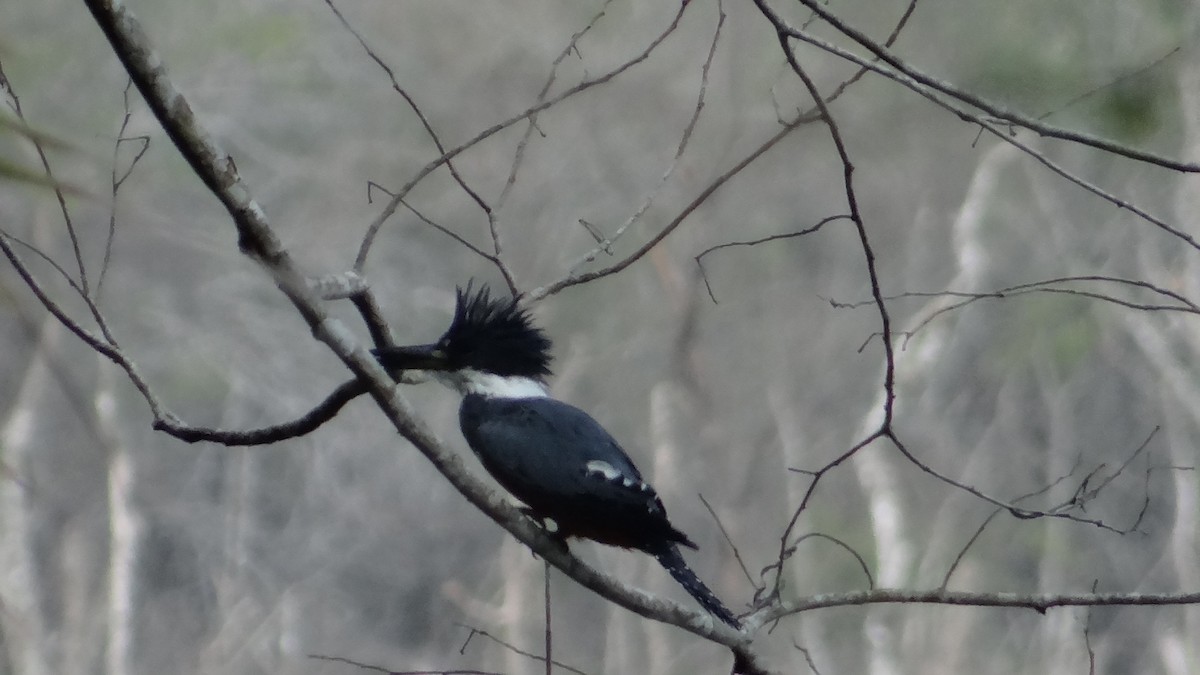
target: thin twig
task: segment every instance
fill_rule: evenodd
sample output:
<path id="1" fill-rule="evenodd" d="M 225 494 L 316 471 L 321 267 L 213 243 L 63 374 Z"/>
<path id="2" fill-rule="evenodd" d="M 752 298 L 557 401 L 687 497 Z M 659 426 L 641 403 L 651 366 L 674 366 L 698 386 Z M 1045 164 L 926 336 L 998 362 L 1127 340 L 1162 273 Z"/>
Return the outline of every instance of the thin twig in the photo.
<path id="1" fill-rule="evenodd" d="M 667 167 L 654 186 L 650 188 L 639 207 L 619 226 L 611 236 L 605 238 L 568 268 L 567 277 L 577 274 L 582 266 L 595 260 L 600 253 L 610 252 L 614 243 L 623 236 L 634 223 L 638 222 L 654 203 L 675 172 L 680 160 L 684 154 L 704 108 L 710 73 L 726 18 L 722 0 L 717 0 L 718 18 L 706 57 L 701 68 L 701 79 L 690 119 L 684 129 L 674 155 Z"/>
<path id="2" fill-rule="evenodd" d="M 384 222 L 394 214 L 400 203 L 415 186 L 436 169 L 468 149 L 523 120 L 528 119 L 584 91 L 607 83 L 645 60 L 676 30 L 689 3 L 682 3 L 668 27 L 651 41 L 643 51 L 604 74 L 584 81 L 547 100 L 530 107 L 524 111 L 478 133 L 475 137 L 448 151 L 428 164 L 398 190 L 393 198 L 369 225 L 362 241 L 354 266 L 355 270 L 362 271 L 373 242 Z"/>
<path id="3" fill-rule="evenodd" d="M 1117 469 L 1109 475 L 1104 477 L 1097 485 L 1090 485 L 1092 478 L 1100 474 L 1104 467 L 1103 463 L 1084 479 L 1071 497 L 1063 503 L 1047 510 L 1051 512 L 1073 508 L 1083 510 L 1088 502 L 1094 499 L 1129 467 L 1131 463 L 1145 451 L 1156 434 L 1160 431 L 1161 427 L 1157 425 L 1143 441 Z M 1132 526 L 1125 529 L 1126 532 L 1132 531 L 1136 528 L 1137 522 Z"/>
<path id="4" fill-rule="evenodd" d="M 400 85 L 393 70 L 367 43 L 365 39 L 349 22 L 331 0 L 324 1 L 341 24 L 356 40 L 370 59 L 384 71 L 392 85 L 393 90 L 399 94 L 414 113 L 439 152 L 445 156 L 446 150 L 438 134 L 421 108 L 405 88 Z M 473 201 L 486 213 L 490 213 L 492 209 L 464 180 L 452 162 L 448 158 L 445 163 L 454 180 Z"/>
<path id="5" fill-rule="evenodd" d="M 639 260 L 679 227 L 690 215 L 720 189 L 752 163 L 798 128 L 800 124 L 784 126 L 745 157 L 715 179 L 707 186 L 653 237 L 632 253 L 618 262 L 601 269 L 578 273 L 547 285 L 529 291 L 525 296 L 531 300 L 537 300 L 560 292 L 564 289 L 618 273 Z"/>
<path id="6" fill-rule="evenodd" d="M 1005 510 L 1001 508 L 994 508 L 991 512 L 976 529 L 972 535 L 958 552 L 955 558 L 948 567 L 938 588 L 942 591 L 946 590 L 953 575 L 960 565 L 967 553 L 980 538 L 986 529 L 1000 514 Z"/>
<path id="7" fill-rule="evenodd" d="M 27 247 L 49 263 L 64 279 L 85 305 L 91 314 L 104 339 L 113 347 L 117 347 L 117 341 L 108 326 L 106 320 L 89 291 L 87 276 L 73 222 L 65 200 L 65 194 L 68 189 L 56 178 L 47 158 L 46 145 L 50 142 L 41 134 L 26 134 L 42 161 L 43 169 L 47 184 L 53 187 L 72 244 L 79 273 L 78 282 L 59 264 L 34 246 L 21 242 L 0 230 L 0 237 L 7 236 Z M 10 106 L 17 115 L 22 125 L 29 126 L 24 117 L 20 104 L 20 100 L 0 65 L 0 87 L 8 96 Z M 38 299 L 48 299 L 48 295 L 44 294 Z"/>
<path id="8" fill-rule="evenodd" d="M 904 11 L 891 32 L 882 44 L 886 47 L 893 45 L 915 11 L 918 0 L 910 0 Z M 851 86 L 862 78 L 870 69 L 860 65 L 858 70 L 849 78 L 837 86 L 825 99 L 826 104 L 834 102 Z M 815 106 L 810 112 L 802 114 L 802 116 L 810 114 L 815 118 L 819 116 L 819 111 Z"/>
<path id="9" fill-rule="evenodd" d="M 818 532 L 811 532 L 801 536 L 791 545 L 791 552 L 798 548 L 800 544 L 809 539 L 824 539 L 840 547 L 854 557 L 867 580 L 869 589 L 875 588 L 875 581 L 865 560 L 859 552 L 847 543 L 837 538 L 827 534 Z"/>
<path id="10" fill-rule="evenodd" d="M 540 662 L 546 661 L 545 657 L 522 649 L 500 638 L 485 630 L 473 627 L 462 623 L 456 624 L 468 629 L 469 633 L 459 650 L 460 655 L 464 653 L 470 641 L 477 635 L 489 640 L 518 655 Z M 553 665 L 577 675 L 588 675 L 586 672 L 559 661 L 554 661 Z"/>
<path id="11" fill-rule="evenodd" d="M 709 502 L 703 495 L 698 493 L 698 497 L 716 524 L 723 537 L 730 548 L 745 577 L 753 588 L 758 589 L 759 585 L 755 581 L 741 555 L 738 547 L 735 543 L 724 525 Z"/>
<path id="12" fill-rule="evenodd" d="M 588 21 L 584 27 L 572 35 L 566 46 L 553 61 L 547 78 L 536 98 L 537 105 L 543 103 L 557 78 L 560 65 L 572 53 L 579 54 L 578 45 L 581 39 L 594 28 L 605 15 L 613 0 L 605 0 L 599 11 Z M 526 127 L 521 139 L 517 144 L 507 179 L 495 204 L 495 210 L 499 211 L 506 202 L 517 181 L 519 170 L 523 163 L 527 147 L 534 131 L 538 129 L 537 125 L 538 115 L 534 114 L 528 118 Z"/>
<path id="13" fill-rule="evenodd" d="M 948 568 L 938 589 L 943 591 L 948 587 L 950 580 L 969 550 L 981 537 L 985 529 L 997 516 L 1006 510 L 1002 508 L 995 508 L 992 512 L 980 525 L 959 552 Z M 1081 454 L 1076 459 L 1074 466 L 1065 474 L 1042 488 L 1017 497 L 1012 500 L 1013 505 L 1025 500 L 1045 493 L 1057 486 L 1074 474 L 1082 458 Z"/>
<path id="14" fill-rule="evenodd" d="M 128 80 L 122 94 L 124 112 L 113 148 L 111 169 L 109 226 L 104 249 L 104 254 L 97 280 L 94 296 L 98 302 L 110 265 L 117 226 L 116 211 L 119 191 L 150 147 L 150 137 L 146 135 L 126 137 L 125 133 L 132 117 L 129 97 L 130 91 L 133 87 L 132 80 Z M 120 150 L 123 144 L 135 142 L 139 144 L 124 170 L 118 174 L 118 166 Z"/>
<path id="15" fill-rule="evenodd" d="M 1173 56 L 1181 51 L 1182 47 L 1176 46 L 1155 60 L 1133 71 L 1119 76 L 1101 85 L 1076 96 L 1058 107 L 1041 114 L 1036 119 L 1043 120 L 1065 110 L 1098 93 L 1117 86 L 1124 82 L 1137 77 L 1155 68 Z"/>
<path id="16" fill-rule="evenodd" d="M 1083 634 L 1084 640 L 1084 644 L 1088 657 L 1088 671 L 1089 675 L 1095 675 L 1096 669 L 1096 656 L 1092 646 L 1090 637 L 1092 613 L 1090 606 L 1085 613 L 1085 622 Z M 1091 592 L 1095 593 L 1098 583 L 1094 579 Z"/>
<path id="17" fill-rule="evenodd" d="M 798 643 L 797 641 L 793 640 L 793 646 L 802 654 L 809 669 L 816 675 L 820 675 L 820 672 L 816 666 L 809 650 Z"/>
<path id="18" fill-rule="evenodd" d="M 1024 283 L 992 291 L 968 292 L 951 290 L 927 292 L 907 292 L 886 296 L 889 301 L 908 298 L 963 298 L 961 301 L 945 304 L 932 311 L 911 328 L 900 332 L 903 337 L 902 348 L 907 348 L 909 341 L 942 315 L 961 309 L 981 300 L 994 299 L 1008 299 L 1031 294 L 1055 294 L 1080 296 L 1140 311 L 1152 312 L 1156 311 L 1200 314 L 1200 306 L 1182 294 L 1143 280 L 1121 278 L 1102 275 L 1076 275 Z M 1087 281 L 1099 281 L 1142 288 L 1175 300 L 1180 304 L 1157 304 L 1131 301 L 1104 293 L 1077 289 L 1055 288 L 1052 284 Z M 836 309 L 852 309 L 872 304 L 872 301 L 842 302 L 828 298 L 829 305 Z M 878 337 L 880 333 L 871 333 L 867 338 L 863 346 Z"/>
<path id="19" fill-rule="evenodd" d="M 450 669 L 394 671 L 381 666 L 365 663 L 342 657 L 313 654 L 308 654 L 307 658 L 335 663 L 339 663 L 374 672 L 383 673 L 387 675 L 504 675 L 495 671 L 487 671 L 472 669 Z"/>
<path id="20" fill-rule="evenodd" d="M 550 577 L 551 579 L 551 565 L 547 562 L 543 560 L 544 570 L 544 619 L 545 623 L 544 632 L 544 644 L 545 656 L 544 660 L 545 670 L 545 675 L 552 675 L 553 666 L 551 592 Z"/>
<path id="21" fill-rule="evenodd" d="M 517 144 L 507 178 L 496 203 L 495 209 L 488 213 L 488 225 L 493 244 L 494 255 L 498 260 L 502 260 L 502 246 L 497 213 L 507 201 L 516 183 L 520 169 L 523 163 L 528 145 L 535 130 L 541 133 L 538 127 L 538 114 L 528 117 L 525 130 Z M 545 83 L 536 98 L 536 104 L 544 103 L 549 92 L 557 78 L 559 66 L 573 52 L 580 55 L 578 45 L 583 36 L 590 32 L 605 14 L 612 0 L 606 0 L 601 8 L 582 29 L 573 34 L 566 46 L 553 61 Z M 516 297 L 520 295 L 517 285 L 511 274 L 506 273 L 508 268 L 502 267 L 501 271 L 512 295 Z"/>
<path id="22" fill-rule="evenodd" d="M 801 516 L 807 508 L 818 486 L 825 475 L 853 457 L 860 451 L 884 435 L 882 430 L 877 429 L 831 461 L 814 471 L 802 471 L 812 477 L 809 484 L 792 514 L 779 539 L 779 545 L 776 562 L 763 571 L 775 569 L 775 579 L 770 593 L 765 597 L 755 597 L 756 604 L 777 600 L 780 595 L 783 579 L 782 573 L 785 562 L 790 558 L 791 552 L 790 541 Z"/>
<path id="23" fill-rule="evenodd" d="M 780 240 L 800 237 L 817 232 L 827 224 L 836 220 L 843 219 L 850 220 L 850 216 L 842 214 L 823 217 L 817 224 L 799 231 L 772 235 L 752 240 L 728 242 L 707 248 L 694 257 L 709 296 L 714 304 L 718 304 L 708 278 L 702 261 L 704 257 L 718 250 L 735 247 L 749 247 Z"/>
<path id="24" fill-rule="evenodd" d="M 78 237 L 62 185 L 55 179 L 53 170 L 43 145 L 37 137 L 30 136 L 39 159 L 45 176 L 55 194 L 72 249 L 78 273 L 78 282 L 85 297 L 89 297 L 89 283 Z M 0 85 L 10 101 L 10 107 L 22 124 L 28 125 L 18 97 L 0 63 Z"/>
<path id="25" fill-rule="evenodd" d="M 346 30 L 353 36 L 371 60 L 381 68 L 390 80 L 393 90 L 399 94 L 418 118 L 440 154 L 445 157 L 447 153 L 446 149 L 435 129 L 414 98 L 398 81 L 393 70 L 368 44 L 365 39 L 349 22 L 331 0 L 325 0 L 326 4 Z M 445 164 L 453 179 L 486 216 L 492 236 L 494 247 L 494 255 L 489 258 L 498 269 L 513 294 L 517 294 L 516 282 L 511 271 L 503 259 L 500 243 L 496 228 L 496 218 L 494 209 L 464 179 L 453 162 L 447 157 Z M 361 266 L 356 265 L 355 270 L 362 271 Z"/>
<path id="26" fill-rule="evenodd" d="M 1051 509 L 1043 510 L 1022 508 L 992 496 L 973 486 L 966 483 L 942 474 L 915 456 L 899 438 L 890 427 L 884 434 L 907 460 L 923 472 L 946 484 L 968 493 L 990 504 L 1002 508 L 1015 518 L 1026 520 L 1049 518 L 1063 519 L 1089 525 L 1118 534 L 1129 534 L 1133 528 L 1120 528 L 1110 525 L 1102 520 L 1078 515 L 1072 512 L 1077 505 L 1074 501 L 1069 501 Z M 1157 426 L 1134 454 L 1140 453 L 1149 443 L 1158 431 Z"/>
<path id="27" fill-rule="evenodd" d="M 1087 293 L 1088 297 L 1098 298 L 1135 309 L 1144 310 L 1157 310 L 1168 309 L 1200 314 L 1200 306 L 1182 294 L 1141 279 L 1132 279 L 1103 275 L 1071 275 L 1013 285 L 992 291 L 972 292 L 951 290 L 921 292 L 909 291 L 887 296 L 886 300 L 890 301 L 908 298 L 929 298 L 948 297 L 975 300 L 993 298 L 1001 299 L 1032 290 L 1052 290 L 1056 292 L 1067 293 L 1072 289 L 1045 289 L 1045 287 L 1057 284 L 1076 282 L 1103 282 L 1134 287 L 1147 290 L 1176 301 L 1183 306 L 1139 304 L 1096 293 Z M 869 300 L 847 303 L 830 301 L 831 306 L 838 308 L 854 308 L 874 304 Z M 1077 294 L 1084 295 L 1084 291 L 1073 291 Z"/>
<path id="28" fill-rule="evenodd" d="M 849 219 L 848 215 L 827 217 L 811 228 L 797 232 L 769 236 L 757 240 L 742 242 L 732 242 L 711 247 L 695 257 L 710 298 L 714 304 L 718 304 L 702 264 L 701 259 L 707 254 L 719 249 L 736 246 L 752 246 L 777 240 L 802 236 L 816 231 L 829 221 L 839 218 Z M 883 44 L 887 46 L 893 45 L 915 11 L 918 0 L 911 0 Z M 836 87 L 824 100 L 827 105 L 841 97 L 848 88 L 861 79 L 870 69 L 861 65 L 855 73 Z M 785 122 L 780 115 L 778 120 L 781 125 L 793 124 L 797 125 L 820 119 L 820 108 L 814 104 L 812 109 L 801 113 L 792 122 Z"/>
<path id="29" fill-rule="evenodd" d="M 496 257 L 479 248 L 451 229 L 432 220 L 405 200 L 401 198 L 398 202 L 415 215 L 424 223 L 451 238 L 475 254 L 493 264 L 498 264 Z M 395 198 L 395 194 L 373 181 L 367 181 L 368 203 L 373 203 L 373 191 L 377 190 L 386 194 L 390 197 Z"/>

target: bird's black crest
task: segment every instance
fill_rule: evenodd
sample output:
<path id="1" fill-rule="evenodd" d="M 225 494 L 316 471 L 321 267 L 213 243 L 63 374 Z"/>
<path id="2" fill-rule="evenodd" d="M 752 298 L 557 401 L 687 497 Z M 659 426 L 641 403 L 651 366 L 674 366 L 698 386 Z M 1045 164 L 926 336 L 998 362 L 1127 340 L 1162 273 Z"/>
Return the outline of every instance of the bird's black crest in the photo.
<path id="1" fill-rule="evenodd" d="M 550 341 L 542 330 L 534 325 L 532 318 L 527 311 L 519 308 L 515 299 L 492 298 L 488 287 L 482 284 L 476 293 L 470 283 L 464 288 L 457 288 L 455 313 L 452 323 L 437 344 L 445 352 L 450 363 L 456 368 L 469 367 L 503 376 L 523 376 L 540 380 L 550 374 Z"/>

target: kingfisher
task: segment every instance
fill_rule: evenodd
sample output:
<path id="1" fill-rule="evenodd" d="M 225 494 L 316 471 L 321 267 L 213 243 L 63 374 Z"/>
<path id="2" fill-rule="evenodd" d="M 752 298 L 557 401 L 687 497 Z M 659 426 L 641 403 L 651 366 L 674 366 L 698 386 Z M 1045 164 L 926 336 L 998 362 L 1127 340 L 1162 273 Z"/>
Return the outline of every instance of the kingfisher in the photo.
<path id="1" fill-rule="evenodd" d="M 669 521 L 662 501 L 612 435 L 585 411 L 550 397 L 545 379 L 551 374 L 551 341 L 514 298 L 493 297 L 486 284 L 473 291 L 470 284 L 456 290 L 456 306 L 450 326 L 434 344 L 378 348 L 372 352 L 388 372 L 424 371 L 462 396 L 458 419 L 463 436 L 486 470 L 558 539 L 576 537 L 649 554 L 709 613 L 738 630 L 740 622 L 686 564 L 679 547 L 698 549 L 697 545 Z"/>

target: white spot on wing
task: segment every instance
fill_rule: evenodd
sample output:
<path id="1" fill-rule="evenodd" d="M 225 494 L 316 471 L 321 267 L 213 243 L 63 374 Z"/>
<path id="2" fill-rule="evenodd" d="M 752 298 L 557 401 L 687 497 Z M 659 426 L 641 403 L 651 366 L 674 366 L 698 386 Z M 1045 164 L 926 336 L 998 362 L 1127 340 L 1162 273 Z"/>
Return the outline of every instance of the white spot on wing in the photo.
<path id="1" fill-rule="evenodd" d="M 626 489 L 636 490 L 646 494 L 653 494 L 653 489 L 643 481 L 633 478 L 624 474 L 607 462 L 600 460 L 590 460 L 586 466 L 586 470 L 589 474 L 620 485 Z"/>
<path id="2" fill-rule="evenodd" d="M 623 477 L 617 469 L 607 462 L 600 460 L 591 460 L 586 465 L 587 472 L 601 477 L 610 481 L 615 481 Z"/>

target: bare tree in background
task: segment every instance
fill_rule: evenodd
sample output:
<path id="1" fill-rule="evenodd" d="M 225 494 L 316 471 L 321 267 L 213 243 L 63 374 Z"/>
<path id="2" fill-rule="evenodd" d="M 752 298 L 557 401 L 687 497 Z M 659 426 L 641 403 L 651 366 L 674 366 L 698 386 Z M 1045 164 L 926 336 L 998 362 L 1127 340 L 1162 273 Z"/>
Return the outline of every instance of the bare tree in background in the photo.
<path id="1" fill-rule="evenodd" d="M 3 333 L 0 672 L 718 672 L 1200 672 L 1200 487 L 1194 468 L 1200 435 L 1196 191 L 1200 109 L 1195 10 L 1066 3 L 703 2 L 553 6 L 474 3 L 149 4 L 136 12 L 115 1 L 0 9 L 0 82 L 10 109 L 0 157 Z M 712 622 L 645 557 L 581 544 L 564 553 L 484 480 L 454 429 L 452 399 L 428 387 L 395 386 L 366 353 L 370 344 L 433 339 L 449 314 L 454 286 L 472 277 L 506 287 L 535 311 L 557 343 L 556 395 L 592 411 L 644 467 L 680 525 L 701 544 L 691 564 L 744 620 L 743 633 Z"/>

